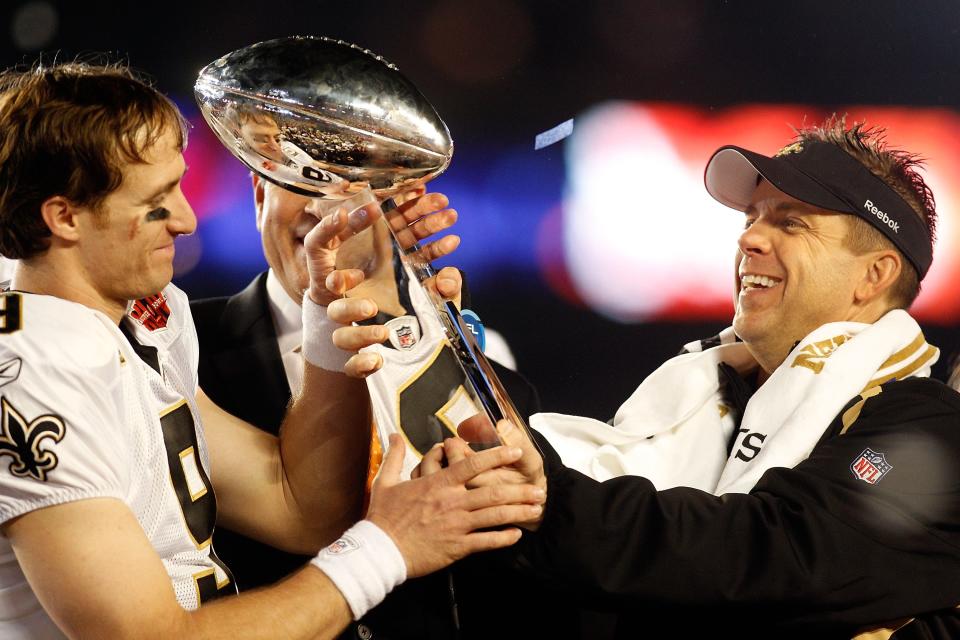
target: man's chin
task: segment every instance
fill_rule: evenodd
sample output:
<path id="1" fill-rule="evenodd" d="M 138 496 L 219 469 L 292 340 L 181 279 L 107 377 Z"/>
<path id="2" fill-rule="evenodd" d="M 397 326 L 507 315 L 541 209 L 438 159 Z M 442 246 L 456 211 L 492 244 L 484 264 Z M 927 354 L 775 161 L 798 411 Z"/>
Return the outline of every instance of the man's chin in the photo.
<path id="1" fill-rule="evenodd" d="M 173 276 L 173 268 L 171 264 L 168 268 L 155 270 L 149 277 L 142 280 L 135 289 L 128 294 L 127 298 L 131 300 L 135 300 L 158 294 L 171 283 Z"/>
<path id="2" fill-rule="evenodd" d="M 763 337 L 766 333 L 765 323 L 762 323 L 759 318 L 745 316 L 738 313 L 734 318 L 732 325 L 735 333 L 743 342 L 750 342 Z"/>

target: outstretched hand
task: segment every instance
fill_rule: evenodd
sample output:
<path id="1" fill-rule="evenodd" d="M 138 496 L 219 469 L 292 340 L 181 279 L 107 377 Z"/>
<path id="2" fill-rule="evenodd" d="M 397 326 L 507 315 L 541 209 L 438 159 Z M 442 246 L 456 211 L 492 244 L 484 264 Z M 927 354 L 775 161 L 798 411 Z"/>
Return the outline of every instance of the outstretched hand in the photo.
<path id="1" fill-rule="evenodd" d="M 484 471 L 471 478 L 467 484 L 472 488 L 524 485 L 535 486 L 543 490 L 546 496 L 547 484 L 542 457 L 531 439 L 518 427 L 508 420 L 502 420 L 496 425 L 497 433 L 504 446 L 522 450 L 522 455 L 514 462 Z M 445 465 L 452 466 L 474 458 L 484 453 L 475 452 L 467 442 L 476 438 L 469 432 L 473 425 L 467 420 L 457 428 L 463 438 L 450 438 L 426 453 L 411 475 L 415 478 L 427 477 L 442 471 Z M 512 521 L 512 523 L 530 530 L 537 530 L 544 515 L 540 512 L 530 519 Z"/>
<path id="2" fill-rule="evenodd" d="M 542 488 L 526 483 L 519 483 L 470 487 L 472 480 L 518 463 L 526 453 L 518 447 L 497 447 L 463 458 L 444 469 L 404 482 L 400 480 L 405 447 L 400 435 L 392 434 L 388 451 L 372 491 L 369 511 L 366 516 L 391 536 L 405 559 L 409 577 L 421 576 L 444 567 L 472 553 L 509 546 L 519 540 L 521 531 L 512 527 L 499 530 L 487 530 L 516 522 L 527 522 L 541 517 L 545 494 Z"/>

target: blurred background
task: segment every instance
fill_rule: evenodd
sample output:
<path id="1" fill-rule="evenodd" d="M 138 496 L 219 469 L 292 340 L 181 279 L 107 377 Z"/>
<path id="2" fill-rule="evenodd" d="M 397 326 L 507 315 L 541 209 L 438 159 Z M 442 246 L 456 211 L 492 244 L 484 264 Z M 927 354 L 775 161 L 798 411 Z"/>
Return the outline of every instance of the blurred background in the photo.
<path id="1" fill-rule="evenodd" d="M 249 175 L 211 135 L 196 109 L 191 88 L 199 70 L 220 55 L 261 40 L 299 34 L 335 37 L 369 48 L 399 66 L 443 116 L 457 145 L 452 166 L 430 186 L 448 195 L 460 214 L 461 248 L 452 261 L 467 272 L 475 311 L 510 342 L 519 369 L 538 386 L 545 409 L 608 418 L 648 373 L 688 341 L 712 335 L 730 322 L 734 246 L 742 218 L 708 198 L 702 186 L 702 171 L 713 149 L 730 142 L 771 154 L 792 137 L 791 125 L 814 124 L 834 112 L 888 128 L 890 144 L 924 155 L 941 218 L 936 257 L 915 310 L 931 342 L 943 349 L 935 374 L 943 378 L 960 345 L 960 6 L 954 0 L 806 2 L 602 0 L 572 3 L 523 0 L 378 2 L 350 1 L 107 3 L 54 0 L 6 0 L 0 9 L 0 62 L 4 66 L 70 60 L 127 61 L 178 103 L 192 123 L 185 190 L 200 220 L 197 234 L 178 242 L 177 283 L 194 297 L 234 294 L 265 266 L 255 226 Z M 536 135 L 573 119 L 572 136 L 535 150 Z"/>

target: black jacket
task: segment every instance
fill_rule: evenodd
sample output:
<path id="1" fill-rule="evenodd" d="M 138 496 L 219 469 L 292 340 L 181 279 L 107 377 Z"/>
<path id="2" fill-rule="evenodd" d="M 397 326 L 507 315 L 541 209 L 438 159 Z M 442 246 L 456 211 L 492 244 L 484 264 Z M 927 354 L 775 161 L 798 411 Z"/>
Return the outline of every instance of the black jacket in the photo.
<path id="1" fill-rule="evenodd" d="M 546 442 L 540 442 L 547 455 L 548 499 L 543 524 L 536 534 L 526 535 L 517 548 L 519 562 L 537 575 L 620 610 L 620 636 L 637 638 L 642 628 L 651 638 L 667 632 L 674 637 L 772 637 L 849 638 L 865 627 L 888 621 L 892 627 L 908 623 L 893 635 L 894 639 L 960 637 L 960 619 L 955 608 L 960 602 L 960 394 L 930 379 L 912 379 L 884 384 L 882 392 L 861 402 L 859 416 L 843 434 L 843 417 L 852 418 L 862 397 L 853 398 L 832 422 L 808 458 L 794 468 L 771 468 L 749 494 L 713 495 L 686 487 L 659 491 L 641 477 L 622 477 L 600 483 L 564 467 Z M 866 450 L 884 454 L 889 470 L 865 471 L 861 457 Z"/>
<path id="2" fill-rule="evenodd" d="M 539 637 L 542 632 L 553 638 L 578 637 L 576 611 L 562 605 L 559 612 L 553 612 L 555 603 L 548 592 L 528 580 L 509 575 L 502 556 L 484 553 L 457 563 L 450 572 L 442 572 L 406 582 L 361 621 L 367 630 L 354 623 L 344 637 L 364 637 L 369 629 L 375 638 L 432 638 Z M 271 433 L 277 434 L 291 396 L 280 355 L 266 291 L 266 274 L 261 274 L 236 296 L 194 301 L 191 306 L 199 337 L 200 351 L 199 377 L 201 389 L 221 408 Z M 240 590 L 277 582 L 310 558 L 288 554 L 218 527 L 213 537 L 218 556 L 232 569 Z M 534 388 L 522 376 L 494 363 L 494 368 L 523 417 L 539 411 L 539 399 Z M 461 632 L 455 629 L 451 583 L 454 589 Z M 512 618 L 521 617 L 519 624 L 503 624 L 512 611 Z"/>

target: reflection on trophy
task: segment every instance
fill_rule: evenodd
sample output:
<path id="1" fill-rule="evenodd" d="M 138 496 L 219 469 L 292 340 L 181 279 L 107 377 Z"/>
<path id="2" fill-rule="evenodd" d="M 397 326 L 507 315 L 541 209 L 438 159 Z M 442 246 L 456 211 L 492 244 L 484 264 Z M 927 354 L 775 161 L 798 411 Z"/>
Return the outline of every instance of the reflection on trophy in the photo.
<path id="1" fill-rule="evenodd" d="M 405 467 L 412 468 L 426 451 L 445 438 L 458 434 L 478 449 L 500 444 L 493 425 L 502 417 L 526 427 L 454 305 L 440 299 L 433 289 L 422 284 L 436 273 L 395 204 L 422 191 L 423 184 L 440 174 L 451 162 L 453 144 L 446 126 L 420 92 L 392 64 L 357 46 L 324 38 L 294 37 L 263 42 L 232 52 L 203 68 L 194 88 L 203 116 L 224 145 L 253 172 L 285 189 L 320 200 L 326 210 L 355 209 L 377 203 L 385 214 L 377 223 L 344 243 L 338 251 L 338 268 L 360 268 L 367 280 L 349 295 L 375 298 L 381 311 L 375 321 L 388 327 L 391 339 L 373 347 L 384 358 L 385 369 L 368 378 L 381 443 L 392 430 L 402 434 L 408 445 Z"/>

